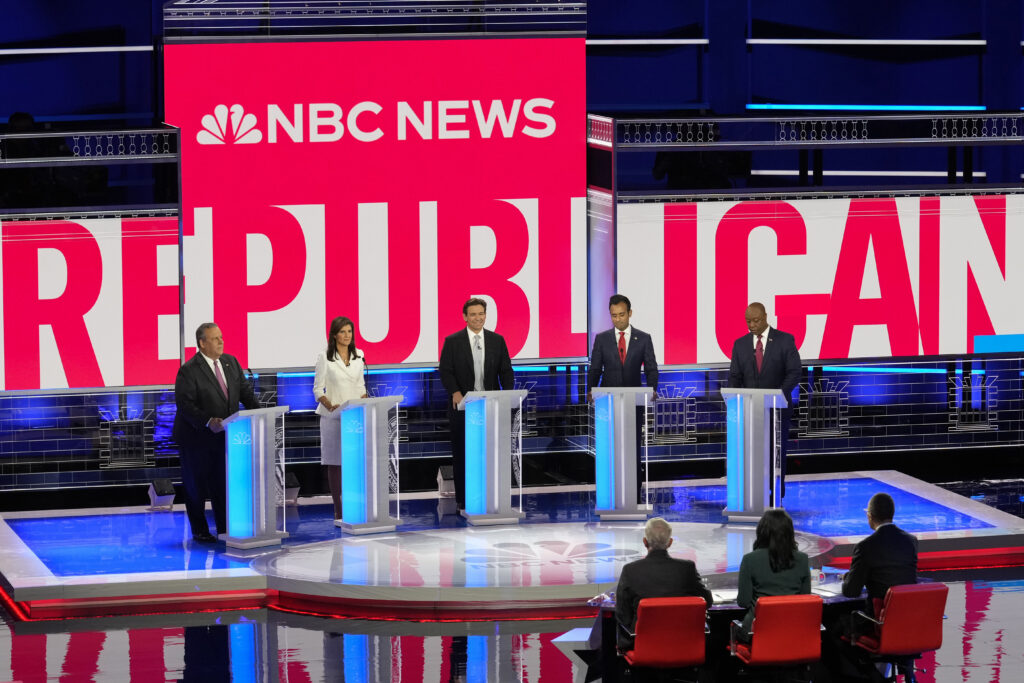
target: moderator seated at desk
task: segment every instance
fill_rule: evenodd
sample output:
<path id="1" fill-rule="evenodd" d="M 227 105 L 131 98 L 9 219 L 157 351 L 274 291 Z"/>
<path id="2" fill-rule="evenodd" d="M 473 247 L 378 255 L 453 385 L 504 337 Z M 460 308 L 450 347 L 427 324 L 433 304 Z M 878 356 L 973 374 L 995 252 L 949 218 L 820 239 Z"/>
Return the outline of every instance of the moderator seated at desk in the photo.
<path id="1" fill-rule="evenodd" d="M 739 606 L 736 601 L 738 590 L 736 586 L 723 586 L 711 589 L 714 602 L 708 610 L 708 623 L 710 630 L 707 666 L 714 669 L 729 658 L 728 651 L 730 622 L 742 619 L 747 610 Z M 589 666 L 599 661 L 606 663 L 602 668 L 604 682 L 618 680 L 618 669 L 609 665 L 617 658 L 615 646 L 618 626 L 615 615 L 615 596 L 604 596 L 605 599 L 591 601 L 599 610 L 591 629 L 588 647 L 594 654 L 586 659 Z M 819 581 L 812 581 L 812 593 L 823 597 L 823 621 L 827 621 L 826 614 L 832 619 L 840 614 L 864 609 L 866 594 L 851 598 L 842 595 L 843 572 L 829 568 L 812 569 L 812 578 L 821 577 Z"/>

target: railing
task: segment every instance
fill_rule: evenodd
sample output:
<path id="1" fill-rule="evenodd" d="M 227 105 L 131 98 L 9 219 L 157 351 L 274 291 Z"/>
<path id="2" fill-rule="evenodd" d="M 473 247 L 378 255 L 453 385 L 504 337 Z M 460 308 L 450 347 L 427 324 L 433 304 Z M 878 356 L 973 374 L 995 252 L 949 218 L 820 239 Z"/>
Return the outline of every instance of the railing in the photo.
<path id="1" fill-rule="evenodd" d="M 983 115 L 879 116 L 864 117 L 706 118 L 638 118 L 618 119 L 592 114 L 588 116 L 588 143 L 602 147 L 611 142 L 617 149 L 674 150 L 707 150 L 808 149 L 870 147 L 948 146 L 952 144 L 989 145 L 1024 144 L 1024 113 L 1004 113 Z"/>
<path id="2" fill-rule="evenodd" d="M 516 33 L 567 33 L 586 34 L 586 0 L 449 0 L 440 2 L 429 0 L 330 0 L 249 2 L 233 0 L 176 0 L 165 5 L 163 14 L 165 39 L 169 41 L 235 38 L 253 39 L 292 35 L 393 35 L 410 34 L 457 35 Z"/>

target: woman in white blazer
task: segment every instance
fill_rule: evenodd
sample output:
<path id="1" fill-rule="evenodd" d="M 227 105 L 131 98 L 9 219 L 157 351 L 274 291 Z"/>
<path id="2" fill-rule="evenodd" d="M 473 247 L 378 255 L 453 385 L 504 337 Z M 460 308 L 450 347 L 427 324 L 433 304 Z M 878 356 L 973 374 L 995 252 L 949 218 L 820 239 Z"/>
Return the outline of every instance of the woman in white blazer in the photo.
<path id="1" fill-rule="evenodd" d="M 334 319 L 331 323 L 326 351 L 319 353 L 316 360 L 313 392 L 318 403 L 316 413 L 320 416 L 321 462 L 325 467 L 333 502 L 335 519 L 341 519 L 341 449 L 340 420 L 329 416 L 344 402 L 353 399 L 366 397 L 364 356 L 356 349 L 354 338 L 354 324 L 349 318 L 341 316 Z"/>

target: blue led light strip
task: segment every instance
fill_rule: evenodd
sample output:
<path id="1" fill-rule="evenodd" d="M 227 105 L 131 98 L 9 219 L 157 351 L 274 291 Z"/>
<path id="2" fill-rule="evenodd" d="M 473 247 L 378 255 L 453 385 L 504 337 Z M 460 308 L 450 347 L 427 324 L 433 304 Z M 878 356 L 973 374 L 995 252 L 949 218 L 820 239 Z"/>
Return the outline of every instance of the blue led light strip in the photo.
<path id="1" fill-rule="evenodd" d="M 361 524 L 367 521 L 366 507 L 367 493 L 366 489 L 365 436 L 365 405 L 345 409 L 341 416 L 342 512 L 342 520 L 348 524 Z"/>
<path id="2" fill-rule="evenodd" d="M 486 447 L 487 423 L 486 400 L 480 399 L 465 404 L 465 495 L 466 513 L 480 515 L 487 513 L 486 489 L 488 470 Z"/>
<path id="3" fill-rule="evenodd" d="M 726 399 L 727 461 L 727 509 L 736 511 L 743 510 L 744 468 L 744 428 L 743 399 L 738 396 L 733 396 Z"/>
<path id="4" fill-rule="evenodd" d="M 594 398 L 595 419 L 594 426 L 595 444 L 595 481 L 596 507 L 600 510 L 609 510 L 614 508 L 614 490 L 615 486 L 614 471 L 612 464 L 614 456 L 615 433 L 614 414 L 614 400 L 611 394 L 602 395 Z"/>
<path id="5" fill-rule="evenodd" d="M 864 373 L 879 373 L 886 374 L 890 373 L 905 374 L 946 374 L 946 369 L 937 368 L 886 367 L 852 366 L 824 366 L 820 369 L 825 372 Z"/>
<path id="6" fill-rule="evenodd" d="M 252 416 L 229 423 L 226 429 L 227 456 L 227 532 L 230 536 L 238 538 L 248 538 L 254 535 L 254 498 L 252 473 L 253 469 Z"/>

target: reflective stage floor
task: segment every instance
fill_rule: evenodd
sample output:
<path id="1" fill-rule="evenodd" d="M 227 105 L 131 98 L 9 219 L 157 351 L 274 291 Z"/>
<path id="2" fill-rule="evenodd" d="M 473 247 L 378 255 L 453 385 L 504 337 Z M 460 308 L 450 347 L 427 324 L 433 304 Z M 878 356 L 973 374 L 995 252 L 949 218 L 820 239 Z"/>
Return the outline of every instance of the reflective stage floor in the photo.
<path id="1" fill-rule="evenodd" d="M 641 557 L 642 522 L 601 523 L 594 514 L 592 486 L 569 489 L 543 489 L 523 495 L 524 523 L 518 526 L 469 527 L 450 509 L 452 501 L 417 495 L 400 501 L 402 526 L 394 533 L 357 537 L 345 536 L 332 524 L 329 505 L 305 504 L 289 510 L 286 522 L 290 535 L 283 547 L 244 552 L 192 544 L 182 511 L 150 512 L 140 509 L 5 514 L 0 522 L 0 579 L 18 617 L 29 619 L 231 608 L 278 607 L 325 615 L 419 619 L 492 619 L 522 615 L 525 609 L 535 618 L 562 618 L 591 614 L 585 599 L 614 588 L 621 565 Z M 863 509 L 871 494 L 884 490 L 895 497 L 898 524 L 919 537 L 922 570 L 1024 563 L 1024 520 L 894 471 L 791 477 L 785 502 L 799 532 L 799 544 L 816 566 L 845 567 L 853 544 L 869 532 Z M 727 524 L 721 513 L 726 495 L 723 480 L 705 480 L 657 484 L 650 489 L 654 512 L 674 523 L 674 554 L 693 559 L 720 601 L 728 601 L 740 560 L 753 544 L 753 526 Z"/>

